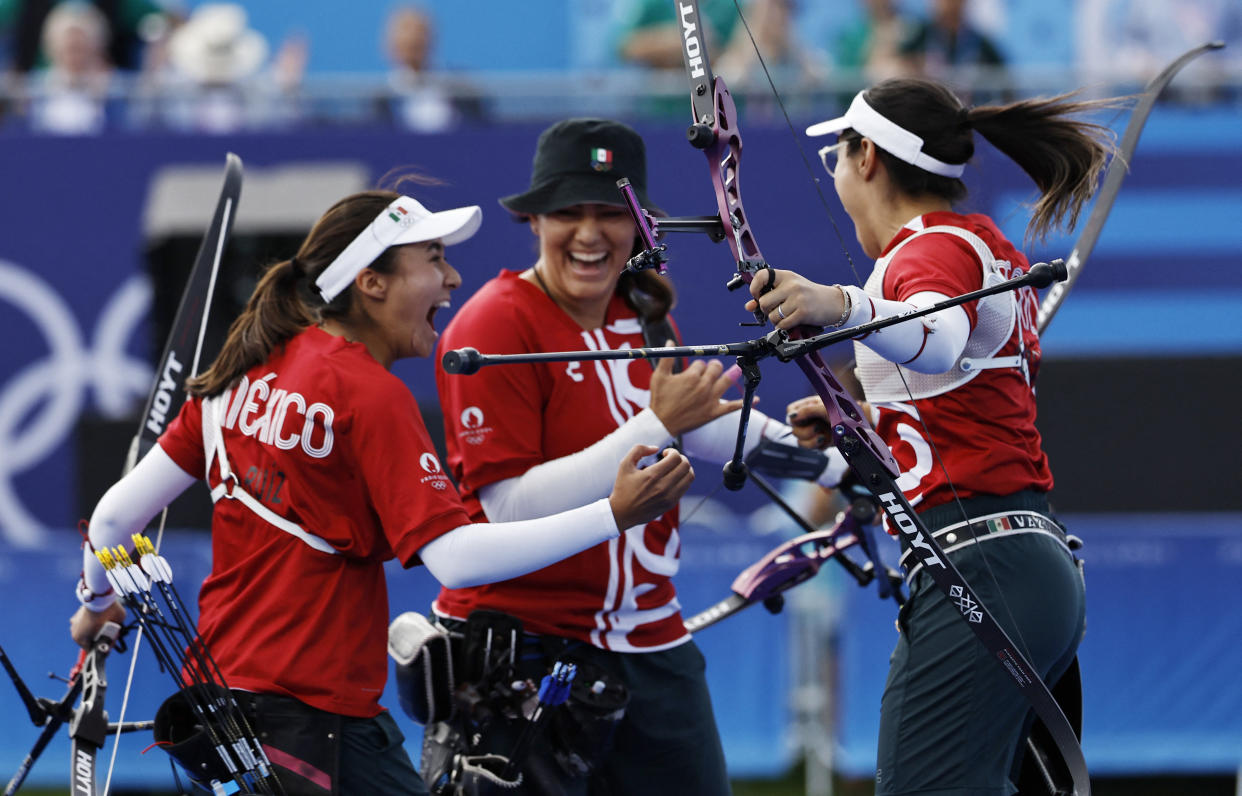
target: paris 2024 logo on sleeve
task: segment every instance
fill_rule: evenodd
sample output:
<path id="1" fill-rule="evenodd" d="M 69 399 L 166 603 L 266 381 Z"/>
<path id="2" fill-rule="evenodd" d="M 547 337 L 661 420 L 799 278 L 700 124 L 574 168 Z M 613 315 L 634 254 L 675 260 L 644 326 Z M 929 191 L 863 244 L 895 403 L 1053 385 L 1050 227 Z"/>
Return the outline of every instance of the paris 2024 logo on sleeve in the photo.
<path id="1" fill-rule="evenodd" d="M 458 437 L 467 444 L 476 446 L 482 444 L 493 430 L 490 426 L 485 425 L 483 411 L 475 405 L 466 408 L 461 412 L 460 419 L 462 430 L 458 432 Z"/>
<path id="2" fill-rule="evenodd" d="M 424 452 L 420 457 L 419 461 L 421 468 L 428 474 L 420 478 L 420 483 L 427 484 L 437 490 L 445 490 L 449 484 L 448 478 L 443 472 L 440 464 L 436 456 L 429 452 Z"/>

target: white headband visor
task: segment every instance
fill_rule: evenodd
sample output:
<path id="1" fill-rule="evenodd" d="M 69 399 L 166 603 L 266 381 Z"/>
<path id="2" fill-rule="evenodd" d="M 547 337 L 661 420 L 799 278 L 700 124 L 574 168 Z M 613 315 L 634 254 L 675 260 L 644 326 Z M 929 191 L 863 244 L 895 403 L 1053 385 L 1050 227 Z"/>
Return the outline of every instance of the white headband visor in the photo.
<path id="1" fill-rule="evenodd" d="M 428 211 L 422 204 L 407 195 L 396 199 L 369 224 L 316 279 L 315 284 L 325 302 L 330 302 L 349 287 L 358 273 L 371 264 L 389 247 L 440 239 L 445 246 L 464 241 L 474 235 L 481 225 L 481 209 L 477 206 L 464 207 L 435 212 Z"/>
<path id="2" fill-rule="evenodd" d="M 935 174 L 951 178 L 960 178 L 964 172 L 965 164 L 951 164 L 945 163 L 923 152 L 922 147 L 924 142 L 921 137 L 903 128 L 875 111 L 865 100 L 861 91 L 854 98 L 844 116 L 812 125 L 806 129 L 807 136 L 818 136 L 840 132 L 850 127 L 863 136 L 872 140 L 877 146 L 903 161 Z"/>

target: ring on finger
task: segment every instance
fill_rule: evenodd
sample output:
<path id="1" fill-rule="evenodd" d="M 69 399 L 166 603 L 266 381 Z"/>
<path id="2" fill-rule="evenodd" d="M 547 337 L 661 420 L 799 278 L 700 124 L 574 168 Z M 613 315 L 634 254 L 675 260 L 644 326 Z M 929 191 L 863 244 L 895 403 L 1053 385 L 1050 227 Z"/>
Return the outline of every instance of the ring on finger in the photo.
<path id="1" fill-rule="evenodd" d="M 776 311 L 780 319 L 785 319 L 786 317 L 781 304 L 776 307 Z"/>

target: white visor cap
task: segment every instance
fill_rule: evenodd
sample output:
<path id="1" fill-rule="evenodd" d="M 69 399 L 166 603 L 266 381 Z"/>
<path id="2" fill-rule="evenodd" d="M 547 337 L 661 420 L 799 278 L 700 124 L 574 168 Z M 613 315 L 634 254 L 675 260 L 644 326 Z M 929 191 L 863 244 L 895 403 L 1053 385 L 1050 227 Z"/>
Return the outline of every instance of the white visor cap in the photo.
<path id="1" fill-rule="evenodd" d="M 872 140 L 877 146 L 903 161 L 935 174 L 952 178 L 960 178 L 964 172 L 965 164 L 951 164 L 945 163 L 923 152 L 922 148 L 924 141 L 920 136 L 899 126 L 873 109 L 864 99 L 864 92 L 860 91 L 854 98 L 844 116 L 815 124 L 806 129 L 807 136 L 819 136 L 843 131 L 852 128 L 861 135 Z"/>
<path id="2" fill-rule="evenodd" d="M 419 201 L 407 196 L 399 196 L 367 226 L 317 278 L 315 283 L 325 302 L 330 302 L 351 285 L 356 276 L 390 247 L 435 240 L 441 240 L 445 246 L 465 241 L 480 229 L 482 215 L 480 206 L 461 207 L 437 212 L 428 211 Z"/>

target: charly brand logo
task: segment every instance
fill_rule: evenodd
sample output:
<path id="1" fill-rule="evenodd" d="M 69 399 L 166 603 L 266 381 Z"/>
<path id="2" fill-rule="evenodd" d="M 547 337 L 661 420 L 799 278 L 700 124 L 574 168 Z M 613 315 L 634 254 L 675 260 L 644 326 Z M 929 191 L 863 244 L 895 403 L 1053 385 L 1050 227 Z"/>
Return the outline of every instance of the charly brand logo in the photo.
<path id="1" fill-rule="evenodd" d="M 420 479 L 420 483 L 426 483 L 438 490 L 442 490 L 446 489 L 448 485 L 448 478 L 443 474 L 440 463 L 435 455 L 429 452 L 424 452 L 419 459 L 420 466 L 428 474 Z"/>
<path id="2" fill-rule="evenodd" d="M 151 386 L 152 369 L 146 362 L 127 353 L 125 347 L 148 312 L 152 293 L 147 279 L 139 274 L 126 279 L 106 301 L 102 301 L 92 340 L 86 341 L 80 323 L 63 297 L 34 271 L 0 259 L 0 303 L 16 306 L 16 314 L 5 310 L 5 333 L 24 341 L 10 351 L 30 351 L 36 359 L 23 365 L 12 363 L 9 355 L 4 358 L 6 372 L 0 375 L 0 485 L 0 533 L 7 542 L 24 547 L 41 544 L 47 521 L 37 516 L 19 495 L 18 476 L 45 463 L 69 440 L 86 404 L 87 391 L 93 396 L 93 408 L 107 418 L 126 418 Z M 34 335 L 16 319 L 24 315 L 34 327 Z"/>
<path id="3" fill-rule="evenodd" d="M 482 410 L 475 406 L 471 406 L 464 409 L 460 415 L 460 421 L 464 429 L 458 436 L 469 445 L 479 445 L 483 443 L 492 429 L 484 425 L 484 416 Z"/>

